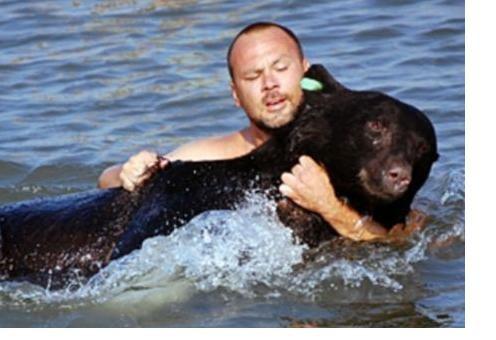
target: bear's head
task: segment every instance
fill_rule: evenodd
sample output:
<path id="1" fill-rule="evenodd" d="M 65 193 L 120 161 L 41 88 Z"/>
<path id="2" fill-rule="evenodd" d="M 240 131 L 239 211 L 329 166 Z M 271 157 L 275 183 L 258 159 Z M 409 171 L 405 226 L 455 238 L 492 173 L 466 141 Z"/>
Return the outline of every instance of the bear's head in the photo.
<path id="1" fill-rule="evenodd" d="M 414 196 L 427 179 L 432 165 L 438 158 L 436 138 L 433 126 L 425 114 L 412 106 L 379 92 L 371 91 L 351 91 L 335 81 L 321 66 L 314 66 L 310 70 L 311 77 L 323 83 L 325 89 L 321 92 L 305 92 L 305 102 L 290 134 L 289 148 L 294 155 L 307 154 L 322 163 L 328 171 L 332 183 L 338 196 L 348 200 L 352 206 L 363 213 L 374 215 L 388 215 L 381 220 L 386 225 L 399 222 L 387 210 L 396 209 L 395 216 L 405 216 L 409 209 Z"/>

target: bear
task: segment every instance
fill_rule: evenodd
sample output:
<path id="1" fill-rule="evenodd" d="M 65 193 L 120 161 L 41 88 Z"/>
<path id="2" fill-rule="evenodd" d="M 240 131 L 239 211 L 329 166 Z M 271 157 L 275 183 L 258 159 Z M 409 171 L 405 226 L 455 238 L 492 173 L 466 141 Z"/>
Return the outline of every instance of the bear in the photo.
<path id="1" fill-rule="evenodd" d="M 235 209 L 249 191 L 260 192 L 277 201 L 280 220 L 293 230 L 295 241 L 315 247 L 325 241 L 337 236 L 336 232 L 318 216 L 283 198 L 278 190 L 281 174 L 291 169 L 301 155 L 308 155 L 320 163 L 326 170 L 337 195 L 360 213 L 369 216 L 386 228 L 390 228 L 399 223 L 404 223 L 414 196 L 427 179 L 433 164 L 438 158 L 436 137 L 433 125 L 424 113 L 412 106 L 377 91 L 355 91 L 347 88 L 334 79 L 322 65 L 312 65 L 305 76 L 319 81 L 324 87 L 319 91 L 304 91 L 304 98 L 293 121 L 275 130 L 270 140 L 249 154 L 230 160 L 191 162 L 174 161 L 165 169 L 158 171 L 137 191 L 128 192 L 120 188 L 103 189 L 51 198 L 42 198 L 0 206 L 0 278 L 6 280 L 25 280 L 44 285 L 50 277 L 52 288 L 63 286 L 75 271 L 81 276 L 90 277 L 111 261 L 140 248 L 145 239 L 158 235 L 167 235 L 199 214 L 208 210 Z"/>

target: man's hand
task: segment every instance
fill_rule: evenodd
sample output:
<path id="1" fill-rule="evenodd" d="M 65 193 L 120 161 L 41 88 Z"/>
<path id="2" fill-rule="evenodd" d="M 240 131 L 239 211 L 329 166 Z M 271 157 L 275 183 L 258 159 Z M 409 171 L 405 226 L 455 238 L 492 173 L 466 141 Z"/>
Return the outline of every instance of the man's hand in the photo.
<path id="1" fill-rule="evenodd" d="M 336 210 L 341 203 L 335 196 L 334 190 L 324 169 L 320 166 L 311 158 L 307 156 L 301 156 L 298 163 L 292 168 L 291 173 L 283 173 L 281 177 L 283 183 L 279 188 L 282 194 L 290 198 L 296 203 L 302 207 L 313 212 L 323 215 L 331 210 Z"/>
<path id="2" fill-rule="evenodd" d="M 338 199 L 331 184 L 326 171 L 311 158 L 307 156 L 303 156 L 299 158 L 299 163 L 292 168 L 291 173 L 284 173 L 281 177 L 283 183 L 279 188 L 282 194 L 290 198 L 297 204 L 306 209 L 319 214 L 328 223 L 342 236 L 355 240 L 375 240 L 380 239 L 386 236 L 387 230 L 369 218 L 361 216 L 355 211 Z"/>
<path id="3" fill-rule="evenodd" d="M 126 190 L 131 191 L 135 190 L 135 188 L 139 186 L 146 180 L 156 171 L 163 168 L 168 165 L 169 161 L 167 159 L 160 156 L 154 152 L 144 150 L 133 156 L 123 165 L 119 177 L 122 183 L 122 185 Z"/>
<path id="4" fill-rule="evenodd" d="M 411 210 L 406 218 L 405 224 L 398 224 L 394 226 L 389 232 L 387 236 L 387 240 L 394 242 L 399 241 L 403 241 L 414 233 L 420 231 L 425 227 L 427 216 L 422 212 L 418 210 Z"/>

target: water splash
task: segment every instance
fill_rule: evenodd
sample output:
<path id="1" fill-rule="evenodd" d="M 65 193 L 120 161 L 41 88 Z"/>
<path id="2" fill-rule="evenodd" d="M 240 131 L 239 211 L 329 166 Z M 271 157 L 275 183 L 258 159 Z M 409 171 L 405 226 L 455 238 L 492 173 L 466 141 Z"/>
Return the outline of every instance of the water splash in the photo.
<path id="1" fill-rule="evenodd" d="M 460 169 L 454 169 L 449 171 L 441 176 L 434 178 L 435 184 L 430 194 L 430 204 L 425 208 L 432 213 L 432 217 L 434 220 L 436 228 L 431 228 L 425 233 L 429 240 L 440 241 L 456 238 L 464 243 L 465 223 L 465 179 L 464 168 Z"/>
<path id="2" fill-rule="evenodd" d="M 444 212 L 452 205 L 458 206 L 463 199 L 463 175 L 458 172 L 445 177 L 447 181 L 442 182 L 430 193 L 429 204 L 433 206 L 443 205 L 442 209 L 433 208 L 434 220 L 425 230 L 413 237 L 410 247 L 400 249 L 386 245 L 360 244 L 344 240 L 331 241 L 315 250 L 309 250 L 306 246 L 294 244 L 291 230 L 283 226 L 277 217 L 275 203 L 261 194 L 252 193 L 235 211 L 211 211 L 198 216 L 183 227 L 166 237 L 160 236 L 145 240 L 141 249 L 111 263 L 99 273 L 86 282 L 76 276 L 72 285 L 63 290 L 53 291 L 25 283 L 0 283 L 0 300 L 1 304 L 35 306 L 47 304 L 68 308 L 88 304 L 99 304 L 126 299 L 128 304 L 131 295 L 137 301 L 151 294 L 150 301 L 157 300 L 155 292 L 160 291 L 163 301 L 190 297 L 195 291 L 210 292 L 221 289 L 249 297 L 262 296 L 271 298 L 291 294 L 313 299 L 333 291 L 356 289 L 366 287 L 385 289 L 394 294 L 404 289 L 409 276 L 414 272 L 414 265 L 428 257 L 430 244 L 455 236 L 463 239 L 464 225 L 458 209 L 447 217 Z M 440 226 L 439 219 L 444 223 L 450 219 L 457 219 L 454 224 Z"/>
<path id="3" fill-rule="evenodd" d="M 221 287 L 229 289 L 245 295 L 253 295 L 255 287 L 261 285 L 270 286 L 281 277 L 286 277 L 292 273 L 292 266 L 302 262 L 303 254 L 308 247 L 294 244 L 291 231 L 283 226 L 277 219 L 274 202 L 268 201 L 263 195 L 250 195 L 244 203 L 235 211 L 229 212 L 224 211 L 211 212 L 200 216 L 189 223 L 188 228 L 183 228 L 164 240 L 170 261 L 177 267 L 183 268 L 183 275 L 195 282 L 198 289 L 203 290 L 211 290 Z"/>
<path id="4" fill-rule="evenodd" d="M 441 198 L 440 203 L 443 205 L 447 205 L 456 202 L 464 202 L 464 197 L 465 189 L 464 191 L 465 178 L 463 169 L 458 170 L 454 170 L 449 172 L 442 183 L 442 188 L 444 188 L 444 192 Z"/>

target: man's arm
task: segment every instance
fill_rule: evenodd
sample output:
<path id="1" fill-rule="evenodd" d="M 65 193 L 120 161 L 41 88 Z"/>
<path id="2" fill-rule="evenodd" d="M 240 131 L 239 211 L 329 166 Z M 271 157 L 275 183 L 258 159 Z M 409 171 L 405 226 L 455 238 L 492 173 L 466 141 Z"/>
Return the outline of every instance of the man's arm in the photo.
<path id="1" fill-rule="evenodd" d="M 125 164 L 117 164 L 108 168 L 103 171 L 98 180 L 98 188 L 106 188 L 123 187 L 127 190 L 132 191 L 138 186 L 151 176 L 152 172 L 150 170 L 158 166 L 162 168 L 168 164 L 168 160 L 159 157 L 157 153 L 150 151 L 144 150 L 131 157 Z"/>
<path id="2" fill-rule="evenodd" d="M 280 189 L 282 193 L 290 198 L 297 204 L 322 216 L 324 220 L 334 227 L 339 234 L 354 240 L 373 240 L 389 238 L 394 235 L 401 238 L 418 228 L 418 223 L 408 227 L 400 226 L 396 227 L 390 232 L 372 220 L 360 215 L 348 206 L 337 199 L 332 186 L 325 171 L 309 157 L 302 156 L 299 163 L 292 168 L 292 173 L 286 173 L 282 175 L 283 184 Z M 143 151 L 133 156 L 123 165 L 115 165 L 106 169 L 99 178 L 99 188 L 118 187 L 122 186 L 127 190 L 131 191 L 144 182 L 151 174 L 150 169 L 157 168 L 157 162 L 162 169 L 168 164 L 168 160 L 160 159 L 158 154 L 150 151 Z M 182 146 L 165 156 L 172 160 L 180 159 L 187 160 L 218 159 L 225 159 L 237 156 L 240 150 L 233 150 L 226 154 L 225 149 L 218 146 L 226 145 L 227 138 L 234 138 L 235 134 L 231 136 L 197 141 Z"/>
<path id="3" fill-rule="evenodd" d="M 242 138 L 240 132 L 235 132 L 228 135 L 208 138 L 194 141 L 181 146 L 162 157 L 157 153 L 152 151 L 144 150 L 131 157 L 123 164 L 118 164 L 105 169 L 100 176 L 98 182 L 98 188 L 124 187 L 127 191 L 132 191 L 150 177 L 154 169 L 167 167 L 168 161 L 180 160 L 187 161 L 215 160 L 226 159 L 237 157 L 252 150 L 245 143 L 240 146 L 239 139 Z"/>
<path id="4" fill-rule="evenodd" d="M 357 241 L 361 240 L 365 241 L 378 240 L 395 240 L 404 238 L 421 227 L 424 222 L 421 214 L 414 214 L 410 224 L 406 226 L 400 225 L 395 226 L 390 232 L 367 216 L 362 216 L 346 204 L 337 199 L 335 195 L 334 190 L 324 169 L 320 166 L 308 156 L 301 156 L 298 164 L 293 167 L 291 173 L 285 173 L 281 176 L 283 183 L 280 188 L 281 193 L 293 200 L 296 203 L 306 209 L 317 213 L 337 231 L 340 235 Z"/>
<path id="5" fill-rule="evenodd" d="M 119 175 L 122 170 L 122 164 L 117 164 L 112 166 L 105 169 L 99 177 L 98 180 L 98 187 L 101 188 L 111 188 L 118 187 L 122 186 L 122 182 L 119 177 Z"/>
<path id="6" fill-rule="evenodd" d="M 98 188 L 107 188 L 122 187 L 128 191 L 132 191 L 139 186 L 152 175 L 154 169 L 163 168 L 172 160 L 182 159 L 187 160 L 198 160 L 196 147 L 185 145 L 162 157 L 154 151 L 144 150 L 132 156 L 123 164 L 117 164 L 106 169 L 102 173 L 99 178 L 98 183 Z"/>

